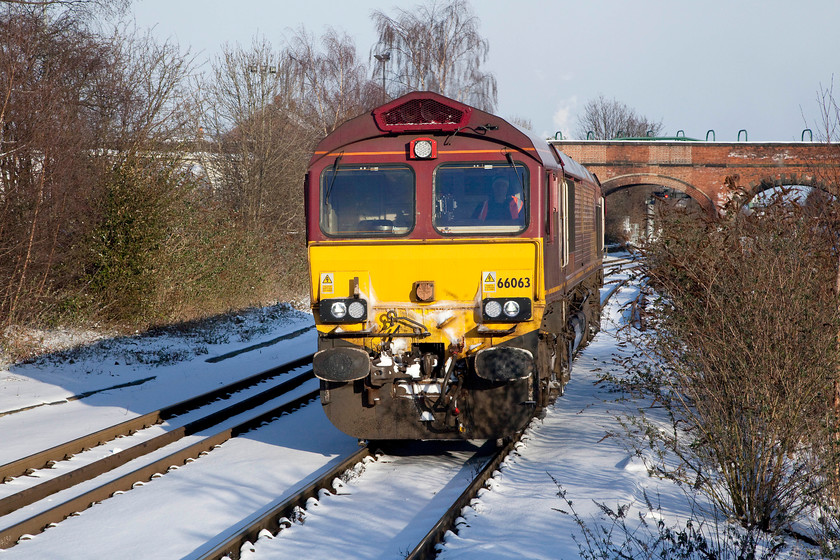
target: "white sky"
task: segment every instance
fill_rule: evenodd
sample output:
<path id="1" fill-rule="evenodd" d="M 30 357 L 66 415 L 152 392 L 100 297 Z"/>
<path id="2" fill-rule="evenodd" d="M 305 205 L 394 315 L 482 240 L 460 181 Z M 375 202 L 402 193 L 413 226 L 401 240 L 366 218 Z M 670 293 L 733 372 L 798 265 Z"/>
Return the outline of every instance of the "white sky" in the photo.
<path id="1" fill-rule="evenodd" d="M 837 73 L 836 97 L 840 97 L 840 0 L 662 0 L 544 1 L 534 0 L 472 0 L 471 4 L 491 49 L 486 69 L 496 74 L 499 90 L 497 114 L 529 119 L 538 133 L 549 135 L 560 129 L 567 138 L 575 129 L 576 117 L 585 102 L 601 93 L 629 105 L 651 120 L 663 120 L 666 135 L 683 130 L 688 137 L 705 138 L 707 129 L 715 129 L 717 140 L 736 140 L 739 129 L 747 129 L 749 140 L 799 140 L 805 124 L 816 130 L 818 115 L 817 89 L 829 86 Z M 360 56 L 365 59 L 376 38 L 370 13 L 377 8 L 393 14 L 396 0 L 314 0 L 306 1 L 136 0 L 132 8 L 139 27 L 155 27 L 155 34 L 189 47 L 203 59 L 216 54 L 223 43 L 247 45 L 258 32 L 279 48 L 291 31 L 301 26 L 319 35 L 328 25 L 354 36 Z M 414 5 L 411 0 L 400 4 L 407 8 Z"/>

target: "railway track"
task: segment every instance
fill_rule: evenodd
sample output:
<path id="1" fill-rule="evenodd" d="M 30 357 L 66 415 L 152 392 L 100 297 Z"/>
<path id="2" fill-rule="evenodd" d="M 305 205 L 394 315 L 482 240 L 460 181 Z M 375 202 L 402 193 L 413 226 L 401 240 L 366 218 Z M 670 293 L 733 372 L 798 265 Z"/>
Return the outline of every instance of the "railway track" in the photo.
<path id="1" fill-rule="evenodd" d="M 304 508 L 309 498 L 316 498 L 321 490 L 329 487 L 333 479 L 339 477 L 358 463 L 371 455 L 369 447 L 365 444 L 357 451 L 343 460 L 337 465 L 327 471 L 318 478 L 294 494 L 264 509 L 251 519 L 245 520 L 225 538 L 221 542 L 210 543 L 197 555 L 196 560 L 219 560 L 223 558 L 238 560 L 244 547 L 257 541 L 263 532 L 267 531 L 275 536 L 281 529 L 280 520 L 284 518 L 292 518 L 296 508 Z"/>
<path id="2" fill-rule="evenodd" d="M 626 257 L 605 257 L 602 266 L 605 277 L 611 276 L 623 271 L 639 266 L 639 259 L 636 255 L 631 255 Z"/>
<path id="3" fill-rule="evenodd" d="M 0 477 L 5 481 L 43 469 L 57 467 L 71 457 L 118 438 L 131 435 L 146 428 L 195 412 L 197 417 L 157 436 L 151 437 L 123 450 L 46 480 L 0 499 L 0 527 L 3 527 L 3 517 L 31 506 L 40 511 L 0 529 L 0 548 L 7 548 L 17 543 L 19 538 L 25 535 L 38 533 L 46 527 L 113 495 L 130 489 L 136 482 L 144 482 L 156 475 L 209 451 L 226 440 L 251 430 L 285 413 L 290 412 L 318 397 L 317 387 L 304 392 L 304 385 L 314 378 L 311 369 L 311 354 L 291 362 L 184 401 L 0 466 Z M 141 462 L 136 468 L 59 503 L 38 508 L 36 504 L 50 497 L 127 465 L 132 462 Z M 177 449 L 155 460 L 142 461 L 145 456 L 171 446 Z M 269 384 L 250 397 L 237 398 L 238 392 Z M 204 437 L 189 445 L 176 445 L 180 440 L 203 433 Z M 308 368 L 287 380 L 270 385 L 281 377 L 308 366 Z M 220 400 L 230 400 L 231 404 L 221 407 L 211 404 Z M 286 395 L 294 391 L 298 395 L 290 400 Z M 259 407 L 259 412 L 247 413 Z"/>
<path id="4" fill-rule="evenodd" d="M 317 388 L 258 414 L 205 437 L 200 441 L 177 450 L 156 461 L 151 461 L 106 483 L 0 530 L 0 548 L 12 547 L 22 535 L 39 533 L 43 528 L 118 492 L 128 490 L 134 485 L 207 452 L 227 439 L 257 427 L 283 413 L 301 406 L 317 397 Z M 306 383 L 313 376 L 309 370 L 286 382 L 259 389 L 259 395 L 241 399 L 234 405 L 188 422 L 168 432 L 90 464 L 0 499 L 0 527 L 4 516 L 85 481 L 90 480 L 191 435 L 199 433 L 246 410 L 266 403 Z M 0 478 L 10 479 L 47 467 L 61 464 L 64 459 L 106 442 L 185 415 L 219 399 L 229 399 L 235 393 L 256 385 L 269 383 L 278 376 L 309 365 L 312 356 L 305 356 L 298 360 L 239 382 L 55 447 L 0 466 Z M 291 517 L 295 508 L 304 507 L 309 499 L 318 496 L 320 489 L 329 487 L 332 481 L 371 453 L 366 447 L 347 457 L 300 491 L 259 511 L 240 522 L 233 531 L 206 543 L 196 558 L 238 558 L 243 547 L 255 542 L 263 531 L 275 533 L 281 529 L 277 520 Z M 491 456 L 472 482 L 443 514 L 437 523 L 406 557 L 411 558 L 433 558 L 435 548 L 456 520 L 516 444 L 516 439 Z M 611 259 L 604 264 L 606 276 L 614 276 L 636 265 L 632 259 Z M 622 284 L 614 282 L 611 294 Z"/>
<path id="5" fill-rule="evenodd" d="M 604 272 L 604 289 L 601 294 L 601 307 L 603 308 L 611 297 L 623 286 L 631 280 L 631 276 L 623 274 L 640 266 L 638 257 L 632 255 L 628 257 L 605 257 L 602 267 Z"/>
<path id="6" fill-rule="evenodd" d="M 472 482 L 443 514 L 434 526 L 406 557 L 407 560 L 419 560 L 437 557 L 435 549 L 438 544 L 443 542 L 446 532 L 454 528 L 455 522 L 460 515 L 464 507 L 468 506 L 478 493 L 484 487 L 505 458 L 512 452 L 521 438 L 522 432 L 518 432 L 513 439 L 491 456 Z"/>
<path id="7" fill-rule="evenodd" d="M 366 445 L 358 451 L 293 495 L 267 508 L 255 518 L 245 522 L 221 542 L 208 544 L 196 558 L 200 560 L 219 560 L 223 558 L 238 560 L 246 549 L 254 550 L 253 545 L 267 530 L 273 537 L 285 528 L 283 521 L 295 517 L 295 510 L 299 508 L 303 509 L 310 498 L 317 498 L 321 490 L 329 489 L 333 480 L 352 468 L 366 457 L 371 456 L 370 448 Z M 464 508 L 474 499 L 508 454 L 514 449 L 520 438 L 519 434 L 502 447 L 495 449 L 487 456 L 483 466 L 472 481 L 442 514 L 439 519 L 408 554 L 404 558 L 416 560 L 435 557 L 435 546 L 443 541 L 445 533 L 451 529 Z M 484 447 L 495 447 L 492 441 Z"/>
<path id="8" fill-rule="evenodd" d="M 456 519 L 461 515 L 461 511 L 473 500 L 498 468 L 503 460 L 512 452 L 519 441 L 523 432 L 519 432 L 513 439 L 491 457 L 472 482 L 446 512 L 424 538 L 406 557 L 407 560 L 418 560 L 436 557 L 435 547 L 444 540 L 445 533 L 454 528 Z M 638 262 L 635 257 L 604 260 L 605 276 L 613 276 L 638 266 Z M 613 286 L 608 289 L 602 298 L 602 305 L 620 289 L 630 278 L 612 281 Z"/>
<path id="9" fill-rule="evenodd" d="M 296 495 L 292 496 L 271 508 L 258 518 L 242 526 L 238 531 L 223 542 L 209 548 L 200 556 L 201 560 L 217 560 L 223 558 L 239 559 L 244 549 L 256 550 L 253 544 L 267 531 L 273 536 L 284 529 L 279 520 L 294 517 L 295 508 L 304 508 L 308 500 L 318 496 L 320 490 L 330 488 L 330 482 L 363 458 L 370 455 L 370 451 L 365 447 Z M 491 454 L 473 480 L 442 514 L 436 523 L 405 557 L 412 560 L 431 558 L 436 556 L 436 546 L 443 541 L 446 532 L 454 529 L 456 520 L 461 516 L 463 508 L 469 505 L 504 460 L 515 448 L 521 436 L 521 431 L 508 443 Z M 639 265 L 634 258 L 619 258 L 605 263 L 605 275 L 617 276 Z M 616 279 L 604 292 L 603 299 L 606 300 L 617 292 L 628 279 Z"/>

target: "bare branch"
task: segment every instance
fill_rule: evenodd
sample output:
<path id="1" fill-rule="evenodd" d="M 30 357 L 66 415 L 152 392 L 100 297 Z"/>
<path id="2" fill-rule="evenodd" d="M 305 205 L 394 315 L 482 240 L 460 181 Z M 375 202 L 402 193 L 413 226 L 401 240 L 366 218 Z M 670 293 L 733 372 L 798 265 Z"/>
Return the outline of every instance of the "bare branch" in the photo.
<path id="1" fill-rule="evenodd" d="M 379 101 L 377 87 L 374 81 L 367 78 L 368 67 L 358 60 L 355 45 L 352 38 L 346 34 L 341 34 L 329 27 L 320 39 L 320 48 L 315 38 L 301 27 L 292 39 L 288 55 L 295 63 L 291 69 L 297 77 L 300 89 L 297 93 L 301 116 L 323 135 L 330 133 L 343 122 L 373 107 Z"/>
<path id="2" fill-rule="evenodd" d="M 394 94 L 399 95 L 414 90 L 427 90 L 434 91 L 488 111 L 493 111 L 497 98 L 497 84 L 493 74 L 481 70 L 481 65 L 486 61 L 489 51 L 489 42 L 479 34 L 479 19 L 473 15 L 467 0 L 430 1 L 411 10 L 397 9 L 393 18 L 378 10 L 372 15 L 379 38 L 371 53 L 371 60 L 374 54 L 390 53 L 390 76 Z"/>
<path id="3" fill-rule="evenodd" d="M 133 0 L 0 0 L 0 9 L 5 8 L 10 11 L 17 10 L 37 11 L 42 13 L 50 11 L 64 11 L 82 20 L 91 18 L 98 14 L 108 17 L 113 17 L 126 13 Z"/>
<path id="4" fill-rule="evenodd" d="M 578 117 L 576 133 L 580 138 L 586 138 L 594 133 L 594 139 L 610 139 L 620 136 L 642 137 L 647 136 L 657 136 L 663 129 L 662 121 L 655 122 L 637 114 L 632 108 L 614 99 L 608 100 L 602 94 L 595 99 L 589 100 L 584 107 L 583 112 Z"/>

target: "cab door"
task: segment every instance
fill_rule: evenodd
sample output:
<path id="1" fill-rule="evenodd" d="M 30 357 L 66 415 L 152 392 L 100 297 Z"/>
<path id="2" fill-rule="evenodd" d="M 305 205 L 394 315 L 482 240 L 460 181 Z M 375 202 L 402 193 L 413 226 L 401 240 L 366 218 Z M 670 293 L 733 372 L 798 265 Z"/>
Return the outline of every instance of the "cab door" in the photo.
<path id="1" fill-rule="evenodd" d="M 560 199 L 558 174 L 553 170 L 546 171 L 545 189 L 544 238 L 544 254 L 546 290 L 550 293 L 562 283 L 562 241 L 560 215 Z"/>
<path id="2" fill-rule="evenodd" d="M 576 233 L 575 214 L 575 182 L 571 179 L 561 179 L 559 187 L 560 191 L 560 227 L 558 235 L 561 239 L 560 258 L 561 266 L 565 279 L 573 272 L 574 263 L 573 254 L 575 250 L 575 237 Z"/>

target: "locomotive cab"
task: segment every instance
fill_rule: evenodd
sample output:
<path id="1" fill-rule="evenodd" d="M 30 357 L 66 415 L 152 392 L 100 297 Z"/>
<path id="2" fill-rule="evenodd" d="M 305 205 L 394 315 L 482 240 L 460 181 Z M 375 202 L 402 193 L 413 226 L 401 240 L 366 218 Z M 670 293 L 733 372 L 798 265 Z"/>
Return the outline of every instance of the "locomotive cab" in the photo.
<path id="1" fill-rule="evenodd" d="M 548 248 L 545 237 L 552 214 L 546 172 L 564 174 L 562 158 L 543 140 L 537 140 L 497 117 L 430 92 L 416 92 L 402 97 L 342 125 L 316 147 L 306 180 L 307 231 L 312 303 L 320 344 L 312 365 L 321 382 L 321 402 L 330 421 L 347 433 L 362 439 L 497 438 L 520 430 L 547 399 L 552 383 L 561 382 L 567 340 L 574 337 L 572 301 L 587 297 L 570 293 L 570 272 L 592 283 L 592 272 L 561 261 L 559 234 Z M 591 175 L 581 177 L 596 200 L 601 194 Z M 598 265 L 593 242 L 589 268 Z M 545 265 L 555 267 L 546 286 Z"/>

